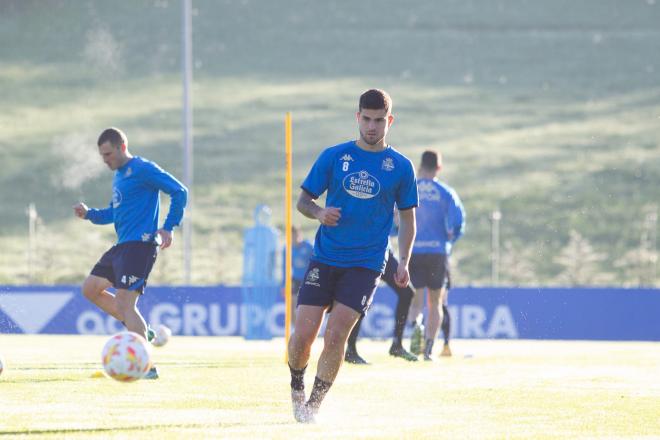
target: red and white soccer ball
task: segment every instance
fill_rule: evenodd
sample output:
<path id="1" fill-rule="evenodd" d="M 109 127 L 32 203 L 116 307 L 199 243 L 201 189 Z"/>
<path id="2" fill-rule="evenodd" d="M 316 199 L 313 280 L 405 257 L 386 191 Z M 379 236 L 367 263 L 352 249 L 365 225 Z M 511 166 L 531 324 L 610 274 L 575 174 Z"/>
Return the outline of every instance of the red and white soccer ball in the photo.
<path id="1" fill-rule="evenodd" d="M 102 361 L 104 369 L 107 375 L 116 380 L 123 382 L 132 382 L 141 379 L 149 370 L 151 366 L 151 355 L 149 343 L 141 336 L 133 332 L 125 331 L 113 335 L 106 343 L 102 352 Z"/>
<path id="2" fill-rule="evenodd" d="M 166 326 L 161 324 L 155 329 L 156 337 L 152 342 L 153 345 L 157 347 L 161 347 L 167 344 L 172 335 L 172 331 Z"/>

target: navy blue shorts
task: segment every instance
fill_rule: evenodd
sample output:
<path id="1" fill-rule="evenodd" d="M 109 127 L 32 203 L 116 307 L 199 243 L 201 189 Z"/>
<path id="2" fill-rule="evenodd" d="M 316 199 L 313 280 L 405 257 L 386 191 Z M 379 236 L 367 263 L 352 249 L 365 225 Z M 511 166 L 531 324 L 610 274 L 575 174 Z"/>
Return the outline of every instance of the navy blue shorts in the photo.
<path id="1" fill-rule="evenodd" d="M 409 270 L 411 282 L 416 289 L 420 288 L 441 289 L 449 279 L 449 262 L 446 254 L 428 254 L 412 254 L 409 266 Z"/>
<path id="2" fill-rule="evenodd" d="M 153 242 L 141 242 L 133 241 L 115 245 L 106 251 L 91 271 L 91 275 L 97 276 L 108 279 L 112 283 L 115 288 L 136 291 L 142 294 L 146 286 L 148 277 L 156 260 L 158 250 L 158 246 Z"/>
<path id="3" fill-rule="evenodd" d="M 297 305 L 330 306 L 336 301 L 364 315 L 372 303 L 373 296 L 381 276 L 380 272 L 360 267 L 352 267 L 348 268 L 333 266 L 314 261 L 310 261 L 306 274 L 298 295 Z"/>

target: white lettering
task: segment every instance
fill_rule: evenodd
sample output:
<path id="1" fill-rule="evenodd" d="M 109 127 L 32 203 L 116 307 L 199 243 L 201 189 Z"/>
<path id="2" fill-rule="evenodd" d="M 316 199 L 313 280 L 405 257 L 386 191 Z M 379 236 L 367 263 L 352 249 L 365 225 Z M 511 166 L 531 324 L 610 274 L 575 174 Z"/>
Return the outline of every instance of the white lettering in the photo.
<path id="1" fill-rule="evenodd" d="M 484 310 L 481 306 L 468 305 L 462 306 L 462 337 L 468 338 L 472 337 L 477 338 L 483 338 L 485 334 L 483 329 L 483 325 L 486 320 L 486 315 Z"/>
<path id="2" fill-rule="evenodd" d="M 105 334 L 105 330 L 102 316 L 98 313 L 93 311 L 85 311 L 79 315 L 76 324 L 77 332 L 80 334 Z"/>
<path id="3" fill-rule="evenodd" d="M 248 325 L 253 328 L 261 326 L 264 320 L 264 310 L 259 306 L 255 304 L 244 304 L 241 308 L 241 335 L 246 336 L 248 333 Z"/>
<path id="4" fill-rule="evenodd" d="M 276 303 L 270 310 L 266 318 L 266 325 L 269 331 L 272 336 L 284 336 L 284 327 L 277 324 L 279 316 L 284 316 L 286 308 L 284 303 Z M 285 320 L 282 318 L 282 322 Z"/>
<path id="5" fill-rule="evenodd" d="M 208 315 L 205 305 L 194 303 L 189 304 L 184 304 L 183 309 L 183 318 L 184 326 L 183 335 L 209 335 L 205 325 Z"/>
<path id="6" fill-rule="evenodd" d="M 179 309 L 174 303 L 161 303 L 153 307 L 149 315 L 149 321 L 155 328 L 162 323 L 171 329 L 173 334 L 177 334 L 181 332 L 182 326 L 182 322 Z"/>
<path id="7" fill-rule="evenodd" d="M 209 325 L 212 334 L 217 336 L 232 335 L 236 333 L 238 329 L 238 306 L 235 304 L 227 304 L 226 311 L 226 322 L 224 326 L 221 325 L 221 309 L 220 305 L 216 303 L 210 304 Z"/>
<path id="8" fill-rule="evenodd" d="M 353 185 L 370 188 L 374 188 L 375 186 L 375 182 L 371 180 L 367 179 L 356 178 L 352 176 L 351 175 L 350 180 L 351 185 Z"/>
<path id="9" fill-rule="evenodd" d="M 487 336 L 490 338 L 494 338 L 500 336 L 511 338 L 518 338 L 518 332 L 509 307 L 504 305 L 501 305 L 496 307 L 487 332 Z"/>
<path id="10" fill-rule="evenodd" d="M 453 305 L 449 305 L 448 308 L 451 319 L 451 327 L 452 337 L 464 337 L 460 329 L 459 311 L 458 306 Z M 439 336 L 441 336 L 442 332 L 439 332 Z"/>

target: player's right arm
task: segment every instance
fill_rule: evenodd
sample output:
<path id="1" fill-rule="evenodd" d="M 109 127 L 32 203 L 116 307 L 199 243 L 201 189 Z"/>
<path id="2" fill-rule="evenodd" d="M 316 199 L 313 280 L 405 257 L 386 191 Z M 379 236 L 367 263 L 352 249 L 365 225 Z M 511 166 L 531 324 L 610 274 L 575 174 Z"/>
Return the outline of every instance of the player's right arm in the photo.
<path id="1" fill-rule="evenodd" d="M 73 206 L 74 213 L 78 218 L 90 220 L 93 224 L 106 224 L 113 223 L 114 219 L 113 214 L 112 201 L 107 208 L 101 209 L 88 208 L 85 203 L 80 202 Z"/>
<path id="2" fill-rule="evenodd" d="M 302 191 L 298 199 L 297 206 L 298 211 L 307 217 L 313 219 L 317 219 L 322 225 L 329 226 L 337 226 L 339 220 L 341 216 L 341 208 L 335 207 L 330 207 L 322 208 L 314 201 L 328 189 L 329 183 L 331 178 L 333 161 L 336 149 L 330 148 L 324 151 L 315 162 L 306 178 L 303 182 L 301 186 Z"/>
<path id="3" fill-rule="evenodd" d="M 322 224 L 328 226 L 337 226 L 338 222 L 341 217 L 341 208 L 331 207 L 322 208 L 318 206 L 310 194 L 306 191 L 302 190 L 298 199 L 297 204 L 297 210 L 307 217 L 313 219 L 317 219 Z"/>

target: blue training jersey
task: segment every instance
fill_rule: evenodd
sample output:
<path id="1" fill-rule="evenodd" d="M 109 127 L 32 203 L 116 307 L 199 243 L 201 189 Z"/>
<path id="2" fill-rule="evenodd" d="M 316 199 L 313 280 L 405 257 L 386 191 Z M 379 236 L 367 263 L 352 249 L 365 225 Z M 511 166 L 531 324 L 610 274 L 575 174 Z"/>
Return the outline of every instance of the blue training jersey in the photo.
<path id="1" fill-rule="evenodd" d="M 187 199 L 187 190 L 185 186 L 170 174 L 162 169 L 155 163 L 140 157 L 135 156 L 120 168 L 116 170 L 113 182 L 113 197 L 108 207 L 104 209 L 89 209 L 86 218 L 95 224 L 106 224 L 113 223 L 118 237 L 118 243 L 133 241 L 147 242 L 152 241 L 158 228 L 159 210 L 159 190 L 167 193 L 171 198 L 170 208 L 162 229 L 170 231 L 181 223 Z"/>
<path id="2" fill-rule="evenodd" d="M 304 239 L 298 244 L 292 244 L 292 279 L 301 281 L 303 280 L 307 270 L 309 262 L 313 253 L 313 245 L 308 239 Z M 282 254 L 282 279 L 284 284 L 285 276 L 285 265 L 286 249 L 283 249 Z"/>
<path id="3" fill-rule="evenodd" d="M 450 255 L 453 244 L 465 233 L 465 212 L 459 196 L 451 187 L 435 179 L 418 179 L 418 188 L 420 204 L 416 212 L 416 224 L 417 232 L 412 252 L 416 254 L 427 254 L 432 253 Z"/>
<path id="4" fill-rule="evenodd" d="M 382 272 L 384 268 L 389 234 L 392 224 L 395 204 L 400 210 L 416 207 L 418 203 L 416 179 L 414 169 L 410 160 L 390 146 L 379 152 L 369 152 L 358 147 L 354 140 L 325 149 L 313 166 L 300 187 L 316 199 L 327 190 L 326 207 L 341 207 L 341 217 L 337 226 L 320 226 L 316 235 L 312 259 L 325 264 L 341 267 L 362 267 Z"/>

